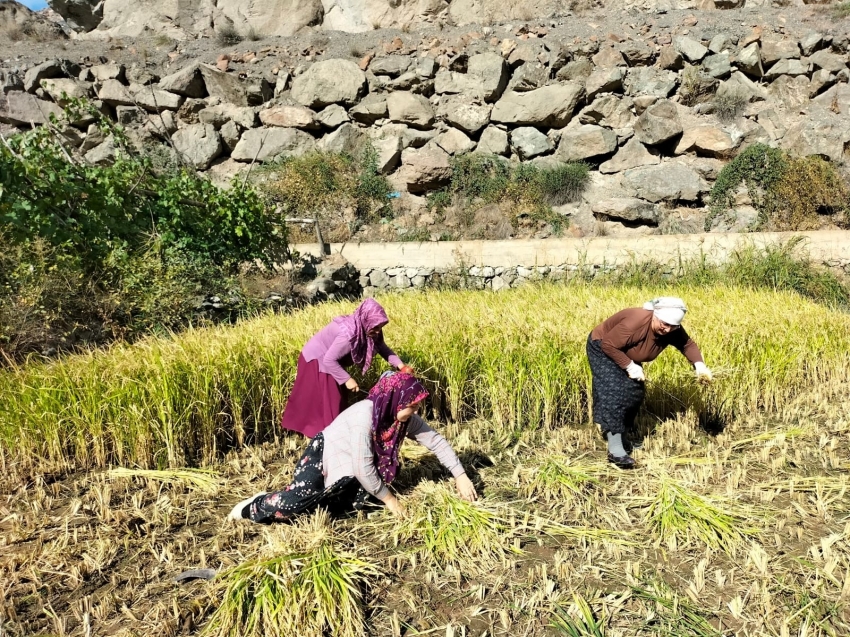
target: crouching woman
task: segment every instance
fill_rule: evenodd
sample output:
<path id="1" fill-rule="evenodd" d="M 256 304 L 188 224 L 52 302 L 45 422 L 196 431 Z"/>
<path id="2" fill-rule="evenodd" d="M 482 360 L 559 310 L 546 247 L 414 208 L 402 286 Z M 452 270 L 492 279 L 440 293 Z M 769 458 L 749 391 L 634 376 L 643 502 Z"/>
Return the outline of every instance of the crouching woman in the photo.
<path id="1" fill-rule="evenodd" d="M 711 382 L 712 374 L 704 362 L 699 347 L 688 335 L 681 324 L 687 310 L 682 299 L 675 297 L 662 297 L 646 303 L 643 307 L 622 310 L 594 328 L 588 339 L 586 348 L 592 376 L 593 421 L 599 425 L 608 442 L 608 461 L 621 468 L 633 468 L 636 462 L 629 455 L 627 435 L 633 429 L 635 420 L 645 396 L 645 375 L 641 364 L 653 361 L 669 344 L 680 350 L 694 367 L 698 379 Z"/>
<path id="2" fill-rule="evenodd" d="M 291 484 L 282 491 L 258 494 L 237 504 L 229 515 L 229 519 L 249 519 L 258 523 L 286 522 L 300 514 L 310 512 L 321 506 L 332 510 L 361 509 L 374 497 L 395 514 L 404 515 L 403 506 L 388 487 L 395 477 L 399 468 L 399 451 L 405 437 L 415 440 L 433 452 L 454 477 L 460 497 L 469 501 L 477 500 L 477 493 L 455 453 L 445 438 L 428 426 L 418 413 L 428 393 L 415 377 L 405 372 L 383 376 L 369 393 L 368 398 L 343 411 L 325 430 L 314 437 L 296 466 Z"/>

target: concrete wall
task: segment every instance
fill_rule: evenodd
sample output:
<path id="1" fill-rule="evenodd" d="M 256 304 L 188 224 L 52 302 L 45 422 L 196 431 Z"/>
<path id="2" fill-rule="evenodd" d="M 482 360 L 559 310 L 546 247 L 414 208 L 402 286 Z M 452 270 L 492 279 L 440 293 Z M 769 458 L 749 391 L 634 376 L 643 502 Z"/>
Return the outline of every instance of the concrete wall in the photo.
<path id="1" fill-rule="evenodd" d="M 802 233 L 707 234 L 646 236 L 638 238 L 606 238 L 443 242 L 357 244 L 353 243 L 333 244 L 329 246 L 332 255 L 341 255 L 359 271 L 361 287 L 367 295 L 389 288 L 401 289 L 421 287 L 450 282 L 445 278 L 461 276 L 463 287 L 498 290 L 519 285 L 533 279 L 562 279 L 579 269 L 590 275 L 634 262 L 654 261 L 674 267 L 678 262 L 702 257 L 713 263 L 724 262 L 734 250 L 751 245 L 758 247 L 775 246 L 799 236 L 804 239 L 796 249 L 819 263 L 850 273 L 850 231 L 818 231 Z M 319 256 L 318 244 L 300 244 L 292 247 L 299 253 Z"/>
<path id="2" fill-rule="evenodd" d="M 614 266 L 629 262 L 650 260 L 673 263 L 680 258 L 687 259 L 704 254 L 710 260 L 721 262 L 736 248 L 751 244 L 758 246 L 776 245 L 797 236 L 805 237 L 804 248 L 814 260 L 834 265 L 850 264 L 850 231 L 817 231 L 794 233 L 717 233 L 678 235 L 654 235 L 635 238 L 604 237 L 531 240 L 377 243 L 360 244 L 350 243 L 330 243 L 331 254 L 339 254 L 361 271 L 374 268 L 414 267 L 446 268 L 460 265 L 496 267 L 578 265 L 605 265 Z M 318 255 L 318 246 L 314 244 L 298 244 L 292 247 L 300 253 Z"/>

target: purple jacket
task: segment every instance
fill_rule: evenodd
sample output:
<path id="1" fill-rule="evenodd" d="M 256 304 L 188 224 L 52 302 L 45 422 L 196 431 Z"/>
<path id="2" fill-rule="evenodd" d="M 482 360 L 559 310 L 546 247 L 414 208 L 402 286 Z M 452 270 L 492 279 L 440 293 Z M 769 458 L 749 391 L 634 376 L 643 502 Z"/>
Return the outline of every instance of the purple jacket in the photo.
<path id="1" fill-rule="evenodd" d="M 352 377 L 344 368 L 353 364 L 350 354 L 352 347 L 348 337 L 337 322 L 331 322 L 311 338 L 303 348 L 301 354 L 307 362 L 319 359 L 319 370 L 332 376 L 340 386 L 344 384 Z M 385 344 L 382 334 L 374 338 L 375 347 L 378 353 L 394 367 L 399 368 L 402 364 L 402 360 Z"/>

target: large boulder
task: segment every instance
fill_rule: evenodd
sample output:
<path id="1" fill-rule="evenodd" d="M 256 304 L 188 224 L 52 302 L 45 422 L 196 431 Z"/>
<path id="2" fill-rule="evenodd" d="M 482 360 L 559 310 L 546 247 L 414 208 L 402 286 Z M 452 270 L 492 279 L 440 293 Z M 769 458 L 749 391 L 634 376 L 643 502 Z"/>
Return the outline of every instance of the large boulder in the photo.
<path id="1" fill-rule="evenodd" d="M 657 165 L 637 168 L 625 171 L 622 181 L 624 188 L 634 196 L 655 203 L 662 201 L 683 201 L 694 202 L 698 200 L 703 187 L 699 174 L 689 167 L 682 163 L 674 161 Z"/>
<path id="2" fill-rule="evenodd" d="M 94 93 L 92 83 L 66 78 L 50 79 L 42 80 L 42 87 L 49 96 L 60 106 L 64 106 L 69 100 L 77 98 L 91 98 Z"/>
<path id="3" fill-rule="evenodd" d="M 420 193 L 439 188 L 447 184 L 451 178 L 452 172 L 449 155 L 438 147 L 430 144 L 420 149 L 407 148 L 402 154 L 402 165 L 398 172 L 397 178 L 406 188 L 410 193 Z"/>
<path id="4" fill-rule="evenodd" d="M 434 87 L 437 94 L 457 94 L 462 93 L 477 97 L 487 102 L 493 102 L 499 99 L 508 83 L 509 77 L 507 63 L 500 55 L 493 53 L 481 53 L 470 57 L 467 64 L 467 72 L 463 73 L 446 70 L 442 70 L 436 74 Z"/>
<path id="5" fill-rule="evenodd" d="M 506 155 L 509 150 L 508 135 L 505 131 L 493 126 L 488 126 L 481 134 L 476 150 L 476 152 L 495 155 Z"/>
<path id="6" fill-rule="evenodd" d="M 48 0 L 49 6 L 66 20 L 70 25 L 79 30 L 90 31 L 94 29 L 99 25 L 103 18 L 103 2 L 99 0 Z"/>
<path id="7" fill-rule="evenodd" d="M 557 153 L 558 158 L 564 161 L 579 161 L 611 154 L 617 150 L 617 135 L 611 130 L 596 125 L 579 125 L 564 130 L 561 135 Z"/>
<path id="8" fill-rule="evenodd" d="M 683 130 L 676 105 L 668 100 L 659 100 L 645 110 L 637 119 L 634 126 L 635 134 L 638 140 L 647 145 L 657 145 L 670 140 L 677 136 L 682 134 Z"/>
<path id="9" fill-rule="evenodd" d="M 24 87 L 26 91 L 33 92 L 41 86 L 41 80 L 48 79 L 66 77 L 77 77 L 81 70 L 79 65 L 64 59 L 51 59 L 35 66 L 26 71 L 24 78 Z"/>
<path id="10" fill-rule="evenodd" d="M 40 125 L 48 122 L 50 114 L 54 114 L 57 118 L 62 117 L 64 113 L 62 109 L 54 103 L 39 99 L 33 95 L 19 91 L 12 91 L 6 94 L 0 92 L 0 122 L 9 124 L 26 126 L 32 124 Z"/>
<path id="11" fill-rule="evenodd" d="M 565 126 L 571 120 L 576 107 L 584 92 L 583 88 L 575 83 L 569 83 L 550 85 L 530 92 L 508 92 L 494 105 L 490 120 L 498 123 L 559 128 Z"/>
<path id="12" fill-rule="evenodd" d="M 435 137 L 435 142 L 438 146 L 451 155 L 458 155 L 470 152 L 475 148 L 476 144 L 464 133 L 457 128 L 449 127 L 446 131 Z"/>
<path id="13" fill-rule="evenodd" d="M 128 90 L 132 96 L 135 104 L 144 109 L 151 112 L 174 111 L 178 110 L 182 104 L 184 100 L 182 96 L 150 86 L 145 86 L 137 84 L 131 84 Z"/>
<path id="14" fill-rule="evenodd" d="M 622 172 L 627 170 L 644 166 L 660 164 L 660 159 L 658 154 L 650 152 L 640 141 L 632 137 L 617 152 L 612 158 L 602 163 L 599 167 L 600 172 L 607 174 Z"/>
<path id="15" fill-rule="evenodd" d="M 814 106 L 810 111 L 808 116 L 789 128 L 781 143 L 781 147 L 794 155 L 803 156 L 818 156 L 837 163 L 850 162 L 850 115 L 846 106 L 843 114 L 837 114 L 826 108 Z"/>
<path id="16" fill-rule="evenodd" d="M 388 116 L 387 101 L 386 96 L 370 93 L 358 104 L 349 110 L 349 114 L 352 119 L 360 124 L 371 125 L 377 121 Z"/>
<path id="17" fill-rule="evenodd" d="M 591 208 L 595 215 L 605 220 L 614 220 L 655 225 L 659 220 L 659 210 L 657 205 L 639 198 L 625 197 L 619 197 L 600 200 L 592 204 Z"/>
<path id="18" fill-rule="evenodd" d="M 315 141 L 310 135 L 298 129 L 290 128 L 258 128 L 245 131 L 232 153 L 231 157 L 235 160 L 249 162 L 256 160 L 261 162 L 273 160 L 279 157 L 290 157 L 299 156 L 315 149 Z"/>
<path id="19" fill-rule="evenodd" d="M 291 91 L 292 97 L 300 103 L 310 108 L 321 108 L 336 103 L 350 106 L 356 103 L 367 91 L 367 81 L 366 76 L 355 63 L 349 60 L 331 59 L 318 62 L 314 64 L 302 74 L 294 79 Z"/>
<path id="20" fill-rule="evenodd" d="M 197 169 L 202 170 L 208 169 L 215 159 L 220 156 L 223 151 L 222 139 L 214 127 L 209 124 L 194 124 L 181 129 L 173 134 L 172 139 L 175 149 L 191 164 Z"/>
<path id="21" fill-rule="evenodd" d="M 464 96 L 449 95 L 441 100 L 438 110 L 439 115 L 447 122 L 469 134 L 474 134 L 489 124 L 492 106 L 482 102 L 475 102 Z"/>
<path id="22" fill-rule="evenodd" d="M 687 36 L 679 36 L 674 38 L 673 47 L 687 60 L 693 64 L 700 62 L 708 53 L 708 49 L 699 42 Z"/>
<path id="23" fill-rule="evenodd" d="M 553 148 L 551 140 L 544 134 L 534 127 L 519 127 L 512 131 L 510 137 L 512 147 L 521 160 L 527 160 L 550 152 Z"/>
<path id="24" fill-rule="evenodd" d="M 395 78 L 407 71 L 411 64 L 410 58 L 403 56 L 393 55 L 375 58 L 369 65 L 369 70 L 376 75 L 386 75 L 390 77 Z"/>
<path id="25" fill-rule="evenodd" d="M 354 157 L 360 153 L 368 139 L 366 133 L 359 128 L 351 124 L 343 124 L 339 128 L 328 134 L 318 142 L 318 148 L 324 152 L 346 154 Z"/>
<path id="26" fill-rule="evenodd" d="M 214 3 L 215 9 L 216 23 L 222 22 L 232 24 L 236 31 L 243 35 L 254 33 L 260 36 L 292 36 L 304 27 L 321 25 L 325 12 L 322 0 L 228 0 L 224 2 L 220 1 Z"/>
<path id="27" fill-rule="evenodd" d="M 264 109 L 259 112 L 259 118 L 262 124 L 266 126 L 271 126 L 310 129 L 316 129 L 320 127 L 316 117 L 316 113 L 311 109 L 298 105 L 281 105 Z"/>
<path id="28" fill-rule="evenodd" d="M 231 74 L 209 65 L 201 64 L 199 68 L 204 80 L 206 89 L 210 96 L 217 97 L 225 102 L 241 106 L 258 106 L 273 98 L 274 88 L 266 79 L 253 77 L 244 79 L 235 74 Z"/>
<path id="29" fill-rule="evenodd" d="M 742 49 L 736 56 L 736 64 L 738 68 L 749 76 L 759 78 L 763 76 L 764 72 L 762 64 L 759 43 L 753 42 Z"/>
<path id="30" fill-rule="evenodd" d="M 618 67 L 613 67 L 606 69 L 600 69 L 592 73 L 587 79 L 585 85 L 588 100 L 592 99 L 599 93 L 615 92 L 622 91 L 624 74 L 622 69 Z"/>
<path id="31" fill-rule="evenodd" d="M 734 154 L 737 144 L 727 132 L 715 126 L 708 125 L 690 126 L 685 129 L 675 149 L 675 154 L 682 154 L 688 152 L 695 152 L 699 155 L 718 158 L 728 158 Z"/>
<path id="32" fill-rule="evenodd" d="M 167 76 L 162 78 L 159 83 L 159 88 L 188 98 L 203 98 L 207 94 L 205 82 L 198 64 L 192 64 L 187 67 Z"/>
<path id="33" fill-rule="evenodd" d="M 842 55 L 825 50 L 821 50 L 808 57 L 808 61 L 818 68 L 823 69 L 832 73 L 837 73 L 848 68 L 847 57 Z"/>
<path id="34" fill-rule="evenodd" d="M 405 124 L 414 128 L 426 130 L 432 127 L 435 119 L 434 109 L 428 99 L 421 95 L 404 91 L 392 92 L 387 98 L 387 107 L 390 120 L 394 122 Z"/>
<path id="35" fill-rule="evenodd" d="M 649 67 L 630 68 L 625 81 L 626 93 L 632 97 L 649 95 L 665 99 L 675 91 L 678 78 L 676 72 Z"/>
<path id="36" fill-rule="evenodd" d="M 254 108 L 225 103 L 204 108 L 198 114 L 199 122 L 212 124 L 217 129 L 223 127 L 226 123 L 230 121 L 234 122 L 244 129 L 249 129 L 257 126 L 257 114 Z"/>

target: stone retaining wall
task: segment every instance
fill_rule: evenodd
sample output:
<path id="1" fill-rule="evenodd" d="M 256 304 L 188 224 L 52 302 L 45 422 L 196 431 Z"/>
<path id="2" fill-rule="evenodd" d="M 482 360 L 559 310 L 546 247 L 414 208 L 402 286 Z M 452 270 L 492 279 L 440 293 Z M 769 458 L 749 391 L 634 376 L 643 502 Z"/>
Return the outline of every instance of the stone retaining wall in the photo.
<path id="1" fill-rule="evenodd" d="M 796 237 L 804 238 L 795 250 L 828 267 L 850 274 L 850 231 L 819 231 L 802 233 L 706 234 L 651 236 L 634 239 L 601 237 L 584 239 L 565 239 L 364 244 L 330 244 L 330 254 L 342 256 L 359 272 L 360 283 L 366 296 L 387 289 L 403 290 L 444 284 L 477 289 L 501 290 L 541 279 L 560 280 L 578 271 L 590 276 L 628 264 L 652 261 L 668 265 L 671 273 L 679 262 L 700 258 L 712 263 L 722 263 L 736 250 L 752 245 L 760 248 L 780 245 Z M 303 244 L 292 246 L 297 253 L 319 256 L 318 244 Z"/>

